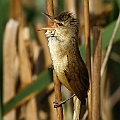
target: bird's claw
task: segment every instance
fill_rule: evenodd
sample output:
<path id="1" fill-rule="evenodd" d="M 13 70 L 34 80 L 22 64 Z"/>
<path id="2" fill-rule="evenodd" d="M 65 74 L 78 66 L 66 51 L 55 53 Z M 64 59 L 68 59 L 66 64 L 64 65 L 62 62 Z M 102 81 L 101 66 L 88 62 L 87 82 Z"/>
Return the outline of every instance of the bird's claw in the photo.
<path id="1" fill-rule="evenodd" d="M 64 103 L 60 102 L 53 102 L 54 106 L 54 108 L 62 107 L 62 104 Z"/>
<path id="2" fill-rule="evenodd" d="M 61 107 L 62 107 L 62 104 L 64 104 L 69 100 L 75 96 L 75 95 L 74 93 L 71 97 L 66 100 L 58 102 L 53 102 L 54 106 L 54 108 Z"/>

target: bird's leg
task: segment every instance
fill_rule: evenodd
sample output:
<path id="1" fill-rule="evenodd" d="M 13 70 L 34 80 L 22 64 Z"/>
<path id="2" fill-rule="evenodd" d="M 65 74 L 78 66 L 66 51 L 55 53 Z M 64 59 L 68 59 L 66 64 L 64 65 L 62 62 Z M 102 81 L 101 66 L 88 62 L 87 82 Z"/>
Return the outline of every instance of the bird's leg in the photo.
<path id="1" fill-rule="evenodd" d="M 60 107 L 63 103 L 64 105 L 68 100 L 72 99 L 75 95 L 74 93 L 71 97 L 66 100 L 58 102 L 53 102 L 54 106 L 54 108 Z"/>

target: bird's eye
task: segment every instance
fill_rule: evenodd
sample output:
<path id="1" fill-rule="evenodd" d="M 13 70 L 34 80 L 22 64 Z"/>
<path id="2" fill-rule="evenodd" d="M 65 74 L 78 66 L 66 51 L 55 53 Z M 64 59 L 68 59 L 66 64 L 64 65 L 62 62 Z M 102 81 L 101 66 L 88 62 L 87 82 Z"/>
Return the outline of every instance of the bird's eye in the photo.
<path id="1" fill-rule="evenodd" d="M 60 26 L 63 26 L 63 24 L 61 23 L 56 23 Z"/>

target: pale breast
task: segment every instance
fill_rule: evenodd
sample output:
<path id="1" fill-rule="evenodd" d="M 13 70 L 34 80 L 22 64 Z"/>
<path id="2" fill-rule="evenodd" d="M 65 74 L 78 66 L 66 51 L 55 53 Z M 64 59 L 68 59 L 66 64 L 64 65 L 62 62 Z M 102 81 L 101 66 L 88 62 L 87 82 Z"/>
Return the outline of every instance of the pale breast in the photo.
<path id="1" fill-rule="evenodd" d="M 51 37 L 49 38 L 48 39 L 48 44 L 50 51 L 51 57 L 53 61 L 54 68 L 55 70 L 60 72 L 64 72 L 65 69 L 67 69 L 68 62 L 67 59 L 67 54 L 65 50 L 60 47 L 60 45 L 59 41 L 57 41 L 55 37 Z"/>
<path id="2" fill-rule="evenodd" d="M 53 62 L 54 68 L 59 79 L 62 84 L 68 89 L 73 92 L 73 91 L 68 82 L 64 72 L 66 70 L 67 71 L 68 62 L 67 58 L 67 54 L 65 50 L 60 47 L 60 45 L 59 41 L 57 41 L 55 37 L 49 37 L 48 40 L 48 44 L 50 51 L 51 57 Z"/>

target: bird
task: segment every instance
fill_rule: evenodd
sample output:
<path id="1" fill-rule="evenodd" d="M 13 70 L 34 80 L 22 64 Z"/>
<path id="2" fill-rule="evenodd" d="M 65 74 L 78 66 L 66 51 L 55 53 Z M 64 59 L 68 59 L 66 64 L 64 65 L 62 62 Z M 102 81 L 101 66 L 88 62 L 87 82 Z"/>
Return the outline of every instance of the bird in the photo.
<path id="1" fill-rule="evenodd" d="M 73 13 L 65 11 L 66 12 L 61 12 L 59 15 L 55 16 L 51 16 L 48 14 L 43 12 L 42 14 L 43 14 L 53 21 L 52 22 L 54 24 L 47 27 L 41 28 L 41 30 L 47 30 L 45 34 L 48 40 L 48 46 L 49 48 L 52 61 L 53 67 L 61 83 L 70 91 L 77 96 L 77 98 L 81 101 L 82 105 L 85 105 L 86 103 L 86 98 L 88 97 L 89 83 L 89 78 L 88 71 L 86 65 L 83 60 L 80 53 L 79 48 L 78 42 L 79 38 L 78 37 L 79 29 L 79 25 L 77 19 L 75 18 L 74 17 Z"/>

